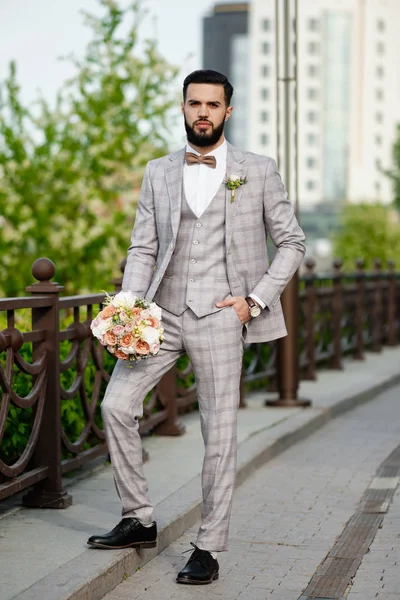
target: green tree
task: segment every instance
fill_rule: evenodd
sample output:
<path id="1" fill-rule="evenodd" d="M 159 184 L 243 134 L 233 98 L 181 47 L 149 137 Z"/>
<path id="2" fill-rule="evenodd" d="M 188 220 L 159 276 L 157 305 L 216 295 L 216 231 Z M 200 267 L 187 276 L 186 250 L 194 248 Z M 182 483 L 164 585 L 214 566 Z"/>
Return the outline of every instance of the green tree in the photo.
<path id="1" fill-rule="evenodd" d="M 356 259 L 363 258 L 366 262 L 366 268 L 372 268 L 374 259 L 379 258 L 385 267 L 388 260 L 395 260 L 398 268 L 400 264 L 400 226 L 398 214 L 392 208 L 378 204 L 369 204 L 365 203 L 356 205 L 346 205 L 343 210 L 341 221 L 342 226 L 335 234 L 333 238 L 333 248 L 335 256 L 342 258 L 344 262 L 344 269 L 354 271 Z"/>
<path id="2" fill-rule="evenodd" d="M 76 67 L 76 76 L 66 83 L 59 92 L 54 109 L 42 98 L 30 109 L 21 103 L 15 63 L 11 63 L 9 75 L 0 90 L 0 294 L 11 296 L 23 293 L 25 285 L 31 281 L 30 267 L 33 261 L 40 256 L 49 256 L 57 266 L 57 280 L 64 284 L 68 293 L 91 291 L 108 288 L 111 277 L 118 272 L 118 264 L 125 255 L 133 222 L 143 168 L 147 161 L 167 152 L 167 117 L 176 97 L 171 86 L 178 72 L 158 53 L 155 41 L 140 42 L 139 33 L 142 12 L 139 1 L 122 10 L 114 0 L 98 0 L 105 12 L 101 18 L 85 13 L 86 22 L 94 34 L 82 60 L 71 57 Z M 122 25 L 128 24 L 128 32 L 121 34 Z"/>
<path id="3" fill-rule="evenodd" d="M 400 124 L 397 124 L 397 130 L 396 139 L 393 145 L 392 155 L 393 159 L 393 169 L 384 171 L 385 174 L 392 180 L 394 196 L 394 203 L 396 208 L 400 211 Z"/>

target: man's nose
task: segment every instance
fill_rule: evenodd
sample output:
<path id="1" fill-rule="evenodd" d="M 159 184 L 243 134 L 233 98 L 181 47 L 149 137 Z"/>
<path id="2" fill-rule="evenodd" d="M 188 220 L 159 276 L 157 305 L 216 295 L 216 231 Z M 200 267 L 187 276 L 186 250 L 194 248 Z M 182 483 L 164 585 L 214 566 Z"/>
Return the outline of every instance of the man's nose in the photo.
<path id="1" fill-rule="evenodd" d="M 209 113 L 208 108 L 205 104 L 205 106 L 200 106 L 199 111 L 199 117 L 208 117 Z"/>

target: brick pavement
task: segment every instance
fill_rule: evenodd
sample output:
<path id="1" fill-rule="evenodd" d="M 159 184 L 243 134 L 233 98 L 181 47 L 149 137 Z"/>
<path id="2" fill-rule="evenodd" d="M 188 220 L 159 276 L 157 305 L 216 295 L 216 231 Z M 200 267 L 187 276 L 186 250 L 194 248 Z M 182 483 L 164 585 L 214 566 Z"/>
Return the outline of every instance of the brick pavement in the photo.
<path id="1" fill-rule="evenodd" d="M 197 525 L 187 532 L 161 554 L 105 596 L 105 600 L 186 600 L 200 598 L 207 600 L 297 600 L 347 522 L 353 514 L 362 495 L 374 476 L 378 466 L 399 443 L 400 431 L 400 385 L 382 394 L 375 400 L 332 422 L 306 440 L 293 447 L 255 472 L 236 492 L 232 517 L 230 551 L 219 555 L 220 580 L 208 586 L 189 586 L 177 585 L 174 580 L 176 573 L 186 562 L 188 555 L 182 555 L 194 538 Z M 387 536 L 382 538 L 385 526 L 376 541 L 375 556 L 379 565 L 368 579 L 371 583 L 366 597 L 365 588 L 356 587 L 363 581 L 363 572 L 369 572 L 363 561 L 348 600 L 369 600 L 373 598 L 392 600 L 400 595 L 389 595 L 400 580 L 395 564 L 400 555 L 400 551 L 394 544 L 396 536 L 389 524 Z M 400 527 L 400 500 L 398 494 L 393 508 L 386 518 L 395 519 L 398 532 Z M 386 595 L 375 595 L 382 592 L 382 570 L 386 566 L 389 545 L 390 569 L 386 576 Z"/>

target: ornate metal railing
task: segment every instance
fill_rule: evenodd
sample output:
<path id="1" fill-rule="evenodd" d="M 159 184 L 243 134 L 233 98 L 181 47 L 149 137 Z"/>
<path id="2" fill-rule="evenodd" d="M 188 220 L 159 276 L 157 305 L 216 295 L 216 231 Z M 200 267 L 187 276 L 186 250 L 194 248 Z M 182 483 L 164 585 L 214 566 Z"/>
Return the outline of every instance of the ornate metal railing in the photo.
<path id="1" fill-rule="evenodd" d="M 0 410 L 0 500 L 25 489 L 29 490 L 23 501 L 25 505 L 45 507 L 67 507 L 72 499 L 62 488 L 62 475 L 107 452 L 100 414 L 100 404 L 115 361 L 92 336 L 89 325 L 93 317 L 102 307 L 104 294 L 60 297 L 63 287 L 51 281 L 55 271 L 54 265 L 47 259 L 38 259 L 31 270 L 37 282 L 26 289 L 30 297 L 0 299 L 0 387 L 2 392 Z M 395 272 L 393 263 L 383 272 L 380 262 L 376 260 L 373 272 L 367 274 L 362 261 L 358 261 L 355 274 L 342 273 L 340 260 L 334 262 L 332 274 L 316 275 L 314 262 L 306 259 L 304 276 L 300 279 L 299 304 L 299 362 L 301 377 L 315 380 L 317 365 L 322 364 L 338 369 L 343 367 L 343 356 L 349 355 L 362 360 L 366 349 L 380 351 L 383 344 L 396 345 L 400 332 L 400 274 Z M 196 407 L 196 388 L 191 365 L 185 357 L 169 371 L 146 399 L 140 429 L 142 435 L 151 432 L 166 435 L 179 435 L 184 432 L 177 422 L 177 414 Z M 252 385 L 268 385 L 268 389 L 276 389 L 280 374 L 276 367 L 277 344 L 246 344 L 241 387 L 241 406 L 245 406 L 245 389 Z M 115 280 L 115 290 L 120 290 L 120 280 Z"/>

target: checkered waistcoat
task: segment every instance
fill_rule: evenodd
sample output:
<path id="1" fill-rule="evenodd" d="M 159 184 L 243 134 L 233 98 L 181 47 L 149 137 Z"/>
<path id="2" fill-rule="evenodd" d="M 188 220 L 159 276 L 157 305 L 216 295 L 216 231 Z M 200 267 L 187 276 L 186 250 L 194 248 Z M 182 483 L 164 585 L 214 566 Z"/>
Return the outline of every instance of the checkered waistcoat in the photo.
<path id="1" fill-rule="evenodd" d="M 224 300 L 231 292 L 227 275 L 225 241 L 225 188 L 222 182 L 219 190 L 207 208 L 198 219 L 188 205 L 183 189 L 181 216 L 174 251 L 159 287 L 154 297 L 154 301 L 162 307 L 176 315 L 182 314 L 188 307 L 199 317 L 221 310 L 215 306 L 216 302 Z"/>

